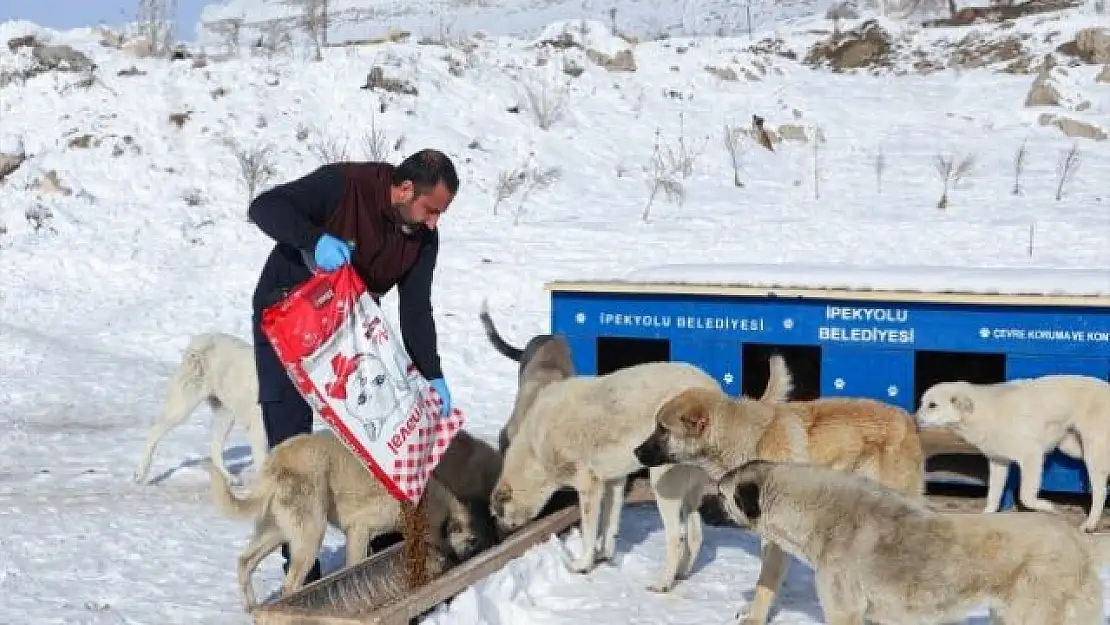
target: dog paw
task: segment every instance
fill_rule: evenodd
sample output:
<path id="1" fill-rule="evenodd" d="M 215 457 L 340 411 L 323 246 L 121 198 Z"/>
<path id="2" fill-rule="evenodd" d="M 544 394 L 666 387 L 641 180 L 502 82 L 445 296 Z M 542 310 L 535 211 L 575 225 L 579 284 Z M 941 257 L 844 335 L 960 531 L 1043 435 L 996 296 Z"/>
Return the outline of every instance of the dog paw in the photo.
<path id="1" fill-rule="evenodd" d="M 571 571 L 578 574 L 585 574 L 591 571 L 594 567 L 595 562 L 593 558 L 588 558 L 580 557 L 571 561 L 568 566 Z"/>
<path id="2" fill-rule="evenodd" d="M 738 610 L 735 616 L 735 622 L 739 625 L 766 625 L 766 622 L 751 615 L 749 610 L 749 606 L 744 606 Z"/>
<path id="3" fill-rule="evenodd" d="M 135 471 L 131 476 L 134 483 L 139 484 L 143 484 L 145 481 L 145 475 Z"/>
<path id="4" fill-rule="evenodd" d="M 675 580 L 658 580 L 651 583 L 646 586 L 647 590 L 657 593 L 668 593 L 675 585 Z"/>

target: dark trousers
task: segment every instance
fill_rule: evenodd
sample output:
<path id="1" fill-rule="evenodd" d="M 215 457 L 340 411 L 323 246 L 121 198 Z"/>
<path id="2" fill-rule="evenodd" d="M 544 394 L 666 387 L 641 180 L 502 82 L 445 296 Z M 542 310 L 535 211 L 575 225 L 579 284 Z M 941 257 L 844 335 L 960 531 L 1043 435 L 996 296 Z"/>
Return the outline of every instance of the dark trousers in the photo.
<path id="1" fill-rule="evenodd" d="M 313 413 L 311 408 L 297 389 L 278 358 L 272 346 L 261 330 L 257 313 L 253 320 L 255 361 L 259 388 L 258 400 L 261 407 L 263 423 L 270 449 L 294 435 L 312 433 Z M 303 582 L 308 584 L 321 578 L 320 563 L 317 559 Z M 284 559 L 283 570 L 288 570 L 290 554 L 288 544 L 282 543 L 281 552 Z"/>

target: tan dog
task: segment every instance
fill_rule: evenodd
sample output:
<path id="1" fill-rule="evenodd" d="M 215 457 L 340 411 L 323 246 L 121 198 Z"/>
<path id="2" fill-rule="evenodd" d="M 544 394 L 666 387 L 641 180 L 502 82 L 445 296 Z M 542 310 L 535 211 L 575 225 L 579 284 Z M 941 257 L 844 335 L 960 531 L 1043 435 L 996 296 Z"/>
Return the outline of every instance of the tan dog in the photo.
<path id="1" fill-rule="evenodd" d="M 487 338 L 497 351 L 506 357 L 519 363 L 518 378 L 518 387 L 511 415 L 499 435 L 499 451 L 503 455 L 520 426 L 521 420 L 542 388 L 553 382 L 573 377 L 576 373 L 569 345 L 563 336 L 547 334 L 535 335 L 522 349 L 514 347 L 501 337 L 489 314 L 487 301 L 483 300 L 479 316 Z"/>
<path id="2" fill-rule="evenodd" d="M 627 367 L 605 375 L 573 377 L 547 383 L 520 417 L 520 428 L 506 450 L 502 473 L 493 496 L 491 509 L 502 531 L 511 533 L 536 517 L 554 492 L 563 486 L 576 489 L 581 512 L 582 552 L 570 565 L 572 570 L 585 574 L 600 560 L 609 560 L 614 552 L 627 476 L 643 468 L 632 452 L 635 446 L 653 431 L 655 413 L 665 401 L 692 386 L 721 392 L 718 382 L 693 365 L 675 362 L 655 362 Z M 663 592 L 672 586 L 676 578 L 688 575 L 701 544 L 702 530 L 698 506 L 704 493 L 713 489 L 704 471 L 690 465 L 659 466 L 650 470 L 650 480 L 661 516 L 667 543 L 666 562 L 658 581 L 648 587 Z"/>
<path id="3" fill-rule="evenodd" d="M 923 393 L 916 418 L 922 428 L 948 428 L 980 450 L 989 459 L 988 489 L 984 514 L 999 510 L 1010 461 L 1016 462 L 1020 469 L 1019 500 L 1028 508 L 1045 512 L 1055 511 L 1051 503 L 1038 497 L 1042 479 L 1044 455 L 1056 447 L 1067 456 L 1083 458 L 1092 488 L 1092 506 L 1082 526 L 1085 531 L 1094 531 L 1098 525 L 1107 499 L 1107 482 L 1110 477 L 1110 383 L 1094 377 L 1071 375 L 1048 375 L 1033 379 L 1024 379 L 992 384 L 975 384 L 962 381 L 937 383 Z"/>
<path id="4" fill-rule="evenodd" d="M 864 622 L 893 625 L 953 622 L 983 603 L 990 606 L 993 623 L 1034 624 L 1101 625 L 1103 590 L 1098 571 L 1110 556 L 1108 538 L 1084 535 L 1058 516 L 1034 512 L 987 515 L 940 513 L 926 506 L 920 498 L 909 496 L 864 476 L 807 464 L 769 462 L 757 460 L 726 473 L 718 485 L 724 507 L 738 524 L 746 526 L 813 567 L 819 599 L 828 625 L 859 625 Z"/>
<path id="5" fill-rule="evenodd" d="M 648 467 L 683 461 L 701 467 L 714 479 L 743 464 L 756 459 L 810 463 L 869 476 L 910 496 L 924 499 L 924 456 L 911 414 L 894 406 L 863 398 L 829 398 L 810 401 L 769 401 L 779 393 L 787 394 L 792 385 L 789 372 L 780 354 L 771 357 L 768 389 L 760 400 L 733 398 L 721 392 L 707 389 L 690 389 L 679 394 L 662 406 L 656 417 L 655 431 L 634 450 L 639 461 Z M 772 605 L 789 568 L 789 558 L 774 544 L 764 540 L 761 571 L 755 595 L 744 623 L 751 625 L 767 623 Z"/>
<path id="6" fill-rule="evenodd" d="M 346 565 L 350 566 L 366 557 L 370 541 L 376 535 L 401 530 L 401 504 L 385 487 L 332 432 L 325 430 L 293 437 L 274 447 L 261 469 L 251 493 L 245 498 L 235 498 L 224 474 L 210 463 L 205 463 L 211 477 L 213 500 L 223 513 L 234 517 L 255 519 L 254 536 L 238 558 L 238 579 L 244 604 L 249 611 L 257 603 L 250 577 L 264 557 L 287 541 L 290 549 L 290 563 L 283 587 L 283 594 L 291 593 L 301 586 L 320 549 L 328 523 L 344 531 L 346 538 Z M 433 477 L 428 483 L 425 494 L 430 540 L 438 551 L 449 555 L 456 561 L 462 561 L 484 548 L 483 539 L 487 533 L 475 521 L 467 507 Z"/>

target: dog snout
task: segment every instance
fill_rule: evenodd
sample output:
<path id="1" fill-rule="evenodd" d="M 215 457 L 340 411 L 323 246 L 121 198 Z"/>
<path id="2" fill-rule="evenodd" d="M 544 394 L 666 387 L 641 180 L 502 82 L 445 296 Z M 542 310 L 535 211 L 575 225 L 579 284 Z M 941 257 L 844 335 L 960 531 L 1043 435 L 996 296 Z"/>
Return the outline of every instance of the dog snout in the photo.
<path id="1" fill-rule="evenodd" d="M 642 443 L 634 449 L 635 456 L 640 463 L 647 467 L 653 467 L 668 464 L 668 459 L 657 438 L 653 436 Z"/>

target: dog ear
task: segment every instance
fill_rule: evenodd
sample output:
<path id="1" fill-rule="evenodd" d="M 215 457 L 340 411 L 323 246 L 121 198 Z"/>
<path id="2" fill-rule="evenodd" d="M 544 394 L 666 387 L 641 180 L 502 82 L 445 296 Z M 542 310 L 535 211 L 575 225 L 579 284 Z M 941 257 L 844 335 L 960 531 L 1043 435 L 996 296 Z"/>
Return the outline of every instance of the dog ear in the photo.
<path id="1" fill-rule="evenodd" d="M 974 402 L 969 395 L 962 393 L 958 393 L 953 395 L 950 399 L 951 402 L 961 414 L 969 414 L 974 408 Z"/>
<path id="2" fill-rule="evenodd" d="M 700 437 L 707 427 L 709 419 L 709 408 L 706 395 L 699 389 L 688 389 L 676 395 L 664 403 L 657 414 L 657 422 L 669 428 L 687 432 Z"/>
<path id="3" fill-rule="evenodd" d="M 749 521 L 756 521 L 761 515 L 761 509 L 759 503 L 760 488 L 754 481 L 744 481 L 737 485 L 733 495 L 733 499 L 735 504 L 743 513 Z"/>

